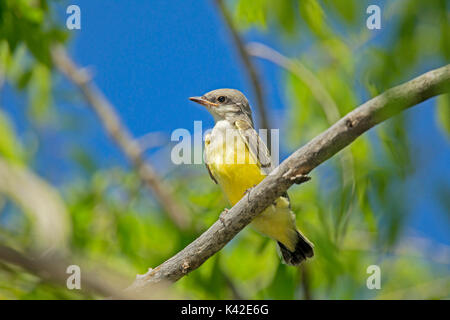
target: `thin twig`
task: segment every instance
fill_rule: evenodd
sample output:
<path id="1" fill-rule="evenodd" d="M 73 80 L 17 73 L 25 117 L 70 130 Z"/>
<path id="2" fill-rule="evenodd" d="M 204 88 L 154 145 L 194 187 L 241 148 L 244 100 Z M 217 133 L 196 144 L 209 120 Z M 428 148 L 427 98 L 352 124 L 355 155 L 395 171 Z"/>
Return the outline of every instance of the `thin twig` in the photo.
<path id="1" fill-rule="evenodd" d="M 388 90 L 363 104 L 349 113 L 328 129 L 292 154 L 258 185 L 252 189 L 252 201 L 244 197 L 199 237 L 178 253 L 159 266 L 140 277 L 130 286 L 128 290 L 140 290 L 160 281 L 176 281 L 202 265 L 207 259 L 220 250 L 259 214 L 288 189 L 294 182 L 296 176 L 305 175 L 343 149 L 369 129 L 408 108 L 437 95 L 450 92 L 450 65 L 433 70 L 403 84 Z"/>
<path id="2" fill-rule="evenodd" d="M 255 95 L 256 99 L 259 117 L 259 126 L 261 129 L 271 129 L 267 114 L 267 109 L 264 97 L 262 85 L 257 71 L 251 60 L 251 59 L 245 48 L 245 46 L 236 28 L 233 23 L 232 18 L 226 7 L 222 0 L 216 0 L 217 5 L 231 34 L 239 54 L 250 79 Z M 267 142 L 270 151 L 270 137 L 268 137 Z M 270 135 L 270 130 L 268 131 Z"/>
<path id="3" fill-rule="evenodd" d="M 308 266 L 307 264 L 302 264 L 304 265 L 299 266 L 300 275 L 301 279 L 304 300 L 313 300 L 312 294 L 310 286 L 310 275 L 309 271 Z"/>
<path id="4" fill-rule="evenodd" d="M 191 220 L 190 216 L 182 206 L 178 205 L 173 194 L 169 187 L 157 174 L 151 165 L 144 160 L 142 149 L 122 122 L 114 107 L 91 81 L 90 77 L 83 69 L 79 69 L 70 58 L 62 47 L 57 47 L 52 49 L 52 54 L 53 60 L 57 68 L 72 82 L 78 87 L 91 107 L 95 112 L 99 118 L 104 128 L 116 143 L 126 157 L 134 166 L 141 180 L 152 190 L 155 197 L 171 219 L 181 230 L 186 230 L 190 225 Z"/>
<path id="5" fill-rule="evenodd" d="M 226 284 L 230 290 L 233 298 L 235 300 L 244 300 L 239 290 L 236 286 L 231 278 L 224 272 L 223 275 Z"/>
<path id="6" fill-rule="evenodd" d="M 261 43 L 256 42 L 252 42 L 247 45 L 247 51 L 250 55 L 268 60 L 294 74 L 310 89 L 312 94 L 322 107 L 328 122 L 330 125 L 339 120 L 340 114 L 337 105 L 331 95 L 316 76 L 305 66 L 301 62 L 290 59 L 286 57 L 277 51 Z"/>

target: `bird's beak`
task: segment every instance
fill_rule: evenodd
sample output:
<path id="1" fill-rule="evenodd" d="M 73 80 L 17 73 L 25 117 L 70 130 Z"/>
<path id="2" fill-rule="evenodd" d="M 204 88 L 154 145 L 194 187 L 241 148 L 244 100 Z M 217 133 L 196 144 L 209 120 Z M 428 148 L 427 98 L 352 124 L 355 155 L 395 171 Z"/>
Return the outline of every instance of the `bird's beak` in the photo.
<path id="1" fill-rule="evenodd" d="M 211 102 L 202 97 L 191 97 L 188 99 L 194 102 L 195 102 L 204 106 L 212 106 L 217 107 L 219 104 Z"/>

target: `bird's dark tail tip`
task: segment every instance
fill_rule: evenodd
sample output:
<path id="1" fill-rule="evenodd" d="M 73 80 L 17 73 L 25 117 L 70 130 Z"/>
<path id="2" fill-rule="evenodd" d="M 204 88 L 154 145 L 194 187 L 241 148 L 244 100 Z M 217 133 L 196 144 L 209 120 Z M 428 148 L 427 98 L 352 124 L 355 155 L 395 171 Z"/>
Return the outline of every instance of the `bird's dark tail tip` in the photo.
<path id="1" fill-rule="evenodd" d="M 308 258 L 313 257 L 314 253 L 313 249 L 313 245 L 307 238 L 297 231 L 298 236 L 295 248 L 293 252 L 288 249 L 280 242 L 278 242 L 283 259 L 286 264 L 295 266 L 299 264 Z"/>

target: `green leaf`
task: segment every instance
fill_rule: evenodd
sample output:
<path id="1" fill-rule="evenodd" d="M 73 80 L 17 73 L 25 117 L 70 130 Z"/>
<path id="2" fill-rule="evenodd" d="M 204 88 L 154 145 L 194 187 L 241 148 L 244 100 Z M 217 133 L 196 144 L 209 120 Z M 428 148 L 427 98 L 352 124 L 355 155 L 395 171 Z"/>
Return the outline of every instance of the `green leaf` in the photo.
<path id="1" fill-rule="evenodd" d="M 33 69 L 31 78 L 29 82 L 29 104 L 31 108 L 31 115 L 41 121 L 46 119 L 48 115 L 49 110 L 52 104 L 51 89 L 51 71 L 46 65 L 42 64 L 36 64 Z"/>
<path id="2" fill-rule="evenodd" d="M 329 35 L 330 31 L 325 20 L 325 14 L 320 4 L 315 0 L 303 0 L 299 2 L 299 7 L 300 13 L 302 17 L 305 21 L 313 34 L 320 38 L 324 38 Z"/>
<path id="3" fill-rule="evenodd" d="M 359 2 L 360 1 L 356 2 L 353 0 L 326 0 L 325 2 L 327 6 L 331 7 L 334 11 L 336 11 L 339 16 L 342 17 L 345 22 L 349 24 L 354 23 L 356 22 L 359 15 L 358 9 L 361 9 L 361 5 L 360 7 Z"/>
<path id="4" fill-rule="evenodd" d="M 237 4 L 234 11 L 234 15 L 236 22 L 237 20 L 236 26 L 240 29 L 245 29 L 253 25 L 262 29 L 265 29 L 267 26 L 267 0 L 240 0 Z"/>
<path id="5" fill-rule="evenodd" d="M 11 161 L 19 163 L 24 163 L 24 153 L 20 143 L 14 131 L 13 127 L 9 118 L 1 109 L 0 112 L 0 156 L 1 156 Z"/>

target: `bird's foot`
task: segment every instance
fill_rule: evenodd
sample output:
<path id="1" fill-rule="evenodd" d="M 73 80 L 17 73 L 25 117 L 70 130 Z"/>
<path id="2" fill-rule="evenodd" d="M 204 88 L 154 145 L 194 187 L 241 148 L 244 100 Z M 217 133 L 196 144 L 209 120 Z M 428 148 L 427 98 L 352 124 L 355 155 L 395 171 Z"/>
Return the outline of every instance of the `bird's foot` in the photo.
<path id="1" fill-rule="evenodd" d="M 254 184 L 253 187 L 249 188 L 244 191 L 243 195 L 248 195 L 246 194 L 250 195 L 251 190 L 257 186 Z"/>

